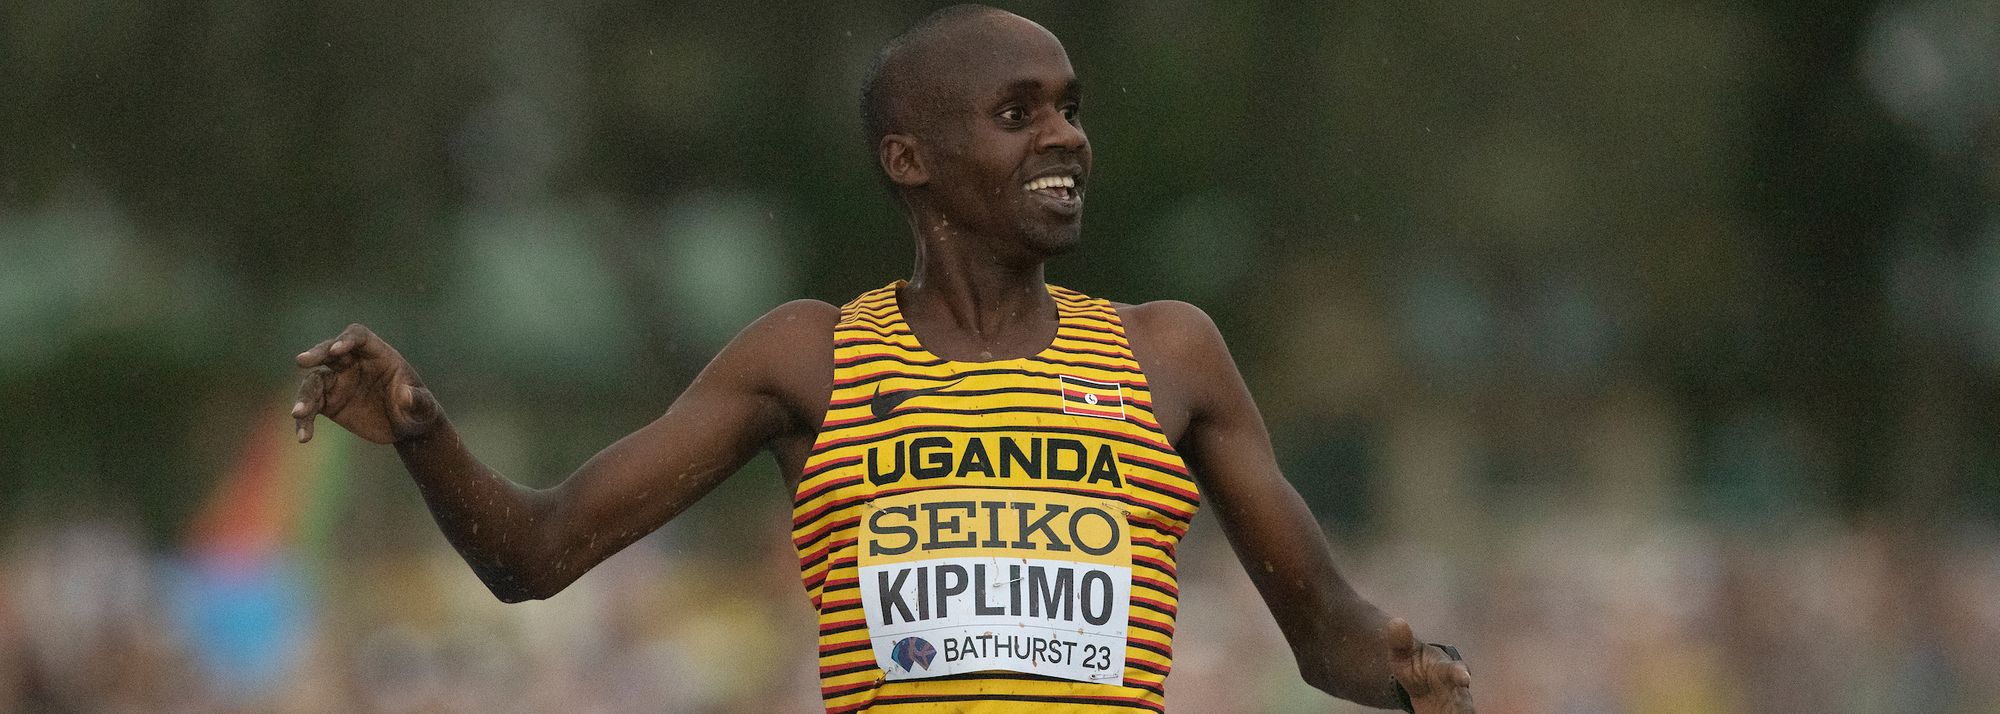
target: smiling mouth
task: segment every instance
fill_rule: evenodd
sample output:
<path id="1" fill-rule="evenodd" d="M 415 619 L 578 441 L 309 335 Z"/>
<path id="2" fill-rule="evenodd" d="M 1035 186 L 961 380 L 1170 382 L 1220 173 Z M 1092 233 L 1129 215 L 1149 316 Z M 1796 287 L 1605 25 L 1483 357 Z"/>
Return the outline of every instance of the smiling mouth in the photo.
<path id="1" fill-rule="evenodd" d="M 1039 178 L 1025 183 L 1023 188 L 1028 192 L 1044 196 L 1062 203 L 1071 203 L 1078 200 L 1079 195 L 1075 187 L 1075 176 L 1058 175 Z"/>

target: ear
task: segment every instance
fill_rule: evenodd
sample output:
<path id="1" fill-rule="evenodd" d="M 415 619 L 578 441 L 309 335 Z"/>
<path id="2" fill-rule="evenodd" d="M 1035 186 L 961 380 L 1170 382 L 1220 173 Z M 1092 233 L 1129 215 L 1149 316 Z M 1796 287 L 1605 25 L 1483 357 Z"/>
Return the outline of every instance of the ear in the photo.
<path id="1" fill-rule="evenodd" d="M 918 138 L 905 134 L 889 134 L 884 136 L 878 146 L 878 160 L 884 172 L 894 184 L 906 188 L 921 186 L 928 182 L 929 176 L 917 149 Z"/>

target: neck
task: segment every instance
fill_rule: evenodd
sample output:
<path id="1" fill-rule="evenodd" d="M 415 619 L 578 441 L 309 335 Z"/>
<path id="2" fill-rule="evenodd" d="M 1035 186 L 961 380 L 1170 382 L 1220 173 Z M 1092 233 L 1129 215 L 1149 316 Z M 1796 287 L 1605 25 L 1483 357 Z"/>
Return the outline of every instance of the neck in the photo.
<path id="1" fill-rule="evenodd" d="M 1012 353 L 1026 345 L 1030 354 L 1041 347 L 1034 342 L 1045 342 L 1056 312 L 1053 299 L 1047 294 L 1043 260 L 1038 256 L 1006 255 L 995 249 L 1011 243 L 967 232 L 936 217 L 912 218 L 913 228 L 917 236 L 917 252 L 914 273 L 902 293 L 902 309 L 911 322 L 931 328 L 924 336 L 940 343 L 962 343 L 983 353 Z"/>

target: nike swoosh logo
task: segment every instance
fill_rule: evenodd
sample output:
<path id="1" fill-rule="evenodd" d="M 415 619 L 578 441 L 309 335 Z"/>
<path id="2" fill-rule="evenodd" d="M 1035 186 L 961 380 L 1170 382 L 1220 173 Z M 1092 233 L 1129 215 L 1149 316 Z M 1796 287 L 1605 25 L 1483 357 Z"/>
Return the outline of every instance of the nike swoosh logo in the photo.
<path id="1" fill-rule="evenodd" d="M 877 419 L 883 419 L 908 400 L 920 396 L 937 393 L 950 388 L 964 381 L 964 377 L 951 383 L 920 389 L 905 389 L 882 392 L 880 382 L 876 386 L 876 391 L 870 401 L 871 414 Z"/>

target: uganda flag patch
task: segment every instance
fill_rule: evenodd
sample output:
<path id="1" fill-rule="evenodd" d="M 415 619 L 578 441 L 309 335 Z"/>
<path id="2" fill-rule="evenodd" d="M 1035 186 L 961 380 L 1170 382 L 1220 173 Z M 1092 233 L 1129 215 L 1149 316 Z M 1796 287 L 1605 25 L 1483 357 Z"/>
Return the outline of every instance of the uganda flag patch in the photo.
<path id="1" fill-rule="evenodd" d="M 1063 413 L 1091 416 L 1121 420 L 1125 418 L 1122 384 L 1093 381 L 1065 375 L 1061 377 Z"/>

